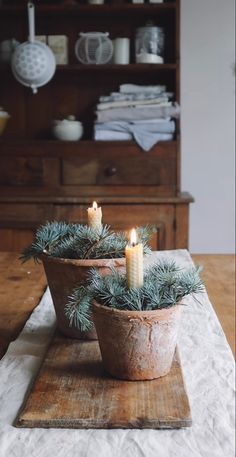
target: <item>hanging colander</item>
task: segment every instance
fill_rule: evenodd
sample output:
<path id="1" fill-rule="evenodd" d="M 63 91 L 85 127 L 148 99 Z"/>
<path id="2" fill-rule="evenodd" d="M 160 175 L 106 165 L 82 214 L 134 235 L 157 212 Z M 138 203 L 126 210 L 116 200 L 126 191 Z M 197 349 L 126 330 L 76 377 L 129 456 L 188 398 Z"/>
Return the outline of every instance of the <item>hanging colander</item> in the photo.
<path id="1" fill-rule="evenodd" d="M 20 83 L 32 89 L 33 93 L 37 93 L 37 88 L 42 86 L 49 82 L 55 73 L 56 65 L 55 57 L 51 49 L 45 44 L 35 40 L 34 10 L 34 5 L 28 2 L 29 37 L 29 41 L 21 44 L 15 50 L 12 56 L 11 63 L 12 70 L 15 77 Z"/>
<path id="2" fill-rule="evenodd" d="M 75 48 L 75 52 L 76 56 L 81 63 L 86 64 L 104 64 L 108 63 L 111 59 L 113 54 L 113 44 L 109 37 L 109 33 L 95 32 L 90 32 L 84 33 L 80 33 L 80 38 L 76 41 Z"/>

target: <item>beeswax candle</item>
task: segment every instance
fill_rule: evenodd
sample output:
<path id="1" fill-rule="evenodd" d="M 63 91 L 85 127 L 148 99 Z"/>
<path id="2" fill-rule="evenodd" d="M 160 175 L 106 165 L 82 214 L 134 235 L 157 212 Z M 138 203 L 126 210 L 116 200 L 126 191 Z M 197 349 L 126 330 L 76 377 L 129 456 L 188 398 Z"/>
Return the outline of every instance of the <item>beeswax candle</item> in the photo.
<path id="1" fill-rule="evenodd" d="M 132 229 L 131 234 L 130 244 L 126 246 L 125 252 L 126 260 L 126 273 L 127 283 L 129 288 L 139 288 L 143 286 L 143 246 L 141 243 L 137 243 L 137 237 L 135 229 Z"/>
<path id="2" fill-rule="evenodd" d="M 101 207 L 98 207 L 96 202 L 94 200 L 92 207 L 89 207 L 88 210 L 88 225 L 92 228 L 98 231 L 100 231 L 102 227 L 102 212 Z"/>

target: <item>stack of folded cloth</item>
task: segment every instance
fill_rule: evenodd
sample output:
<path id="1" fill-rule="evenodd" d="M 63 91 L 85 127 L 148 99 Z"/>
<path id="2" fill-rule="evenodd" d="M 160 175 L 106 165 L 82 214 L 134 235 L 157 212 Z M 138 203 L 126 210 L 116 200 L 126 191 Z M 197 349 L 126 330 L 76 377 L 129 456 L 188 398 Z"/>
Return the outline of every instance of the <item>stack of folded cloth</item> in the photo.
<path id="1" fill-rule="evenodd" d="M 170 141 L 173 139 L 175 130 L 175 122 L 172 118 L 178 118 L 180 113 L 180 108 L 178 104 L 173 102 L 174 94 L 166 91 L 166 86 L 161 85 L 149 86 L 143 86 L 131 84 L 124 84 L 119 87 L 119 92 L 114 92 L 107 96 L 100 96 L 96 111 L 97 119 L 94 126 L 94 140 L 129 140 L 134 139 L 140 146 L 143 150 L 148 151 L 159 141 Z"/>

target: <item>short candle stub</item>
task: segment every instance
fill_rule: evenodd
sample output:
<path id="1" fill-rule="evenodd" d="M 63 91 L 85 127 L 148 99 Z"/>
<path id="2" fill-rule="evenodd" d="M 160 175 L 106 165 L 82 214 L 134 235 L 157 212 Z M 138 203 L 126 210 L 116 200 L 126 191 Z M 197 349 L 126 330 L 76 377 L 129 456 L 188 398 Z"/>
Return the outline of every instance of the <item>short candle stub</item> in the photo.
<path id="1" fill-rule="evenodd" d="M 94 201 L 92 207 L 88 208 L 88 225 L 93 229 L 99 232 L 101 231 L 102 227 L 102 211 L 100 206 L 99 208 L 96 201 Z"/>

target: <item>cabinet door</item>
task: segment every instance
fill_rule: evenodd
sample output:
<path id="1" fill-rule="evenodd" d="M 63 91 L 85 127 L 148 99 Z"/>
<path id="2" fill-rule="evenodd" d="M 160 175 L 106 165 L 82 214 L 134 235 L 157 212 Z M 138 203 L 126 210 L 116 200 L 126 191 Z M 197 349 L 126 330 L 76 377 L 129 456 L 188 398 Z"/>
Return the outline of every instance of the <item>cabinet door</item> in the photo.
<path id="1" fill-rule="evenodd" d="M 103 219 L 105 223 L 110 223 L 115 230 L 131 230 L 133 227 L 138 226 L 153 225 L 156 229 L 156 233 L 153 234 L 150 244 L 153 250 L 170 249 L 174 249 L 175 240 L 173 228 L 174 222 L 174 205 L 154 205 L 134 204 L 132 205 L 105 205 L 103 211 Z"/>
<path id="2" fill-rule="evenodd" d="M 175 213 L 174 209 L 174 205 L 142 204 L 102 204 L 103 223 L 111 226 L 115 230 L 129 231 L 132 227 L 139 226 L 144 226 L 148 224 L 156 226 L 157 231 L 153 235 L 151 242 L 152 249 L 156 250 L 165 249 L 175 249 L 174 217 Z M 87 219 L 87 206 L 83 205 L 79 206 L 75 205 L 55 205 L 55 209 L 54 212 L 56 219 L 69 221 L 86 223 Z"/>

